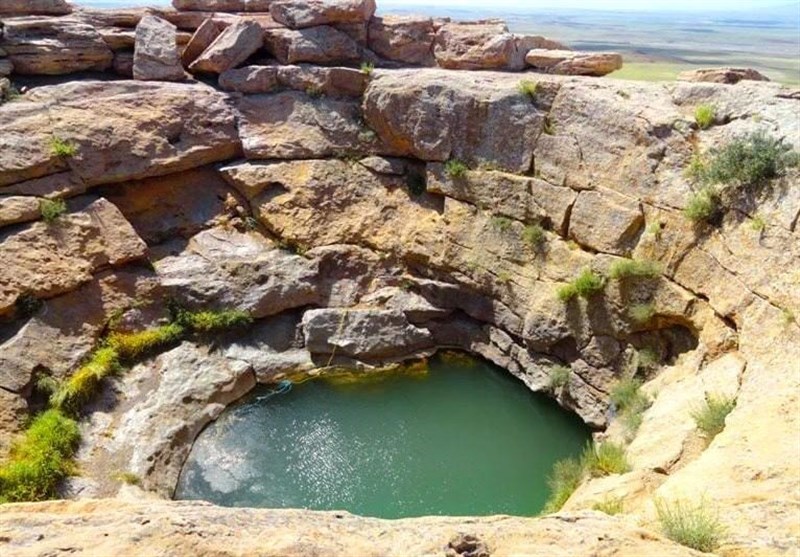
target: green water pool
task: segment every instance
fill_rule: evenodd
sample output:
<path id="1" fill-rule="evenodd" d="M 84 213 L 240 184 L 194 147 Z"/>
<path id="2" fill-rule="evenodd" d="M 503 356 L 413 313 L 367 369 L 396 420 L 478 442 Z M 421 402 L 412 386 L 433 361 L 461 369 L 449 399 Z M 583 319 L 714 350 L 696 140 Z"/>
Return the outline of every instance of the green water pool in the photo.
<path id="1" fill-rule="evenodd" d="M 388 375 L 380 380 L 350 383 L 315 380 L 294 386 L 288 393 L 269 397 L 269 389 L 260 388 L 226 411 L 199 435 L 182 472 L 175 499 L 204 500 L 227 506 L 345 510 L 360 515 L 390 518 L 430 515 L 532 515 L 541 511 L 547 497 L 546 478 L 556 460 L 578 454 L 591 435 L 581 421 L 542 395 L 534 395 L 508 373 L 489 364 L 461 358 L 434 358 L 425 373 Z"/>

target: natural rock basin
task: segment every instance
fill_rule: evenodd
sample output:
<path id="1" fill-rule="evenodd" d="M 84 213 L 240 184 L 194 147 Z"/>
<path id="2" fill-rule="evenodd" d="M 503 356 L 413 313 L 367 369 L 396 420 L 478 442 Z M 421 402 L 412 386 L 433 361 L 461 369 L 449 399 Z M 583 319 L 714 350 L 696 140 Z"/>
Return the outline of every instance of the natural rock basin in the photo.
<path id="1" fill-rule="evenodd" d="M 260 388 L 223 414 L 200 435 L 185 466 L 176 491 L 176 499 L 202 499 L 225 506 L 346 510 L 361 515 L 392 518 L 432 515 L 531 515 L 540 511 L 547 497 L 546 478 L 556 460 L 577 454 L 590 435 L 580 420 L 543 396 L 534 394 L 507 373 L 486 363 L 465 358 L 436 358 L 420 373 L 401 373 L 359 382 L 318 380 L 296 385 L 289 393 L 269 396 L 270 389 Z"/>

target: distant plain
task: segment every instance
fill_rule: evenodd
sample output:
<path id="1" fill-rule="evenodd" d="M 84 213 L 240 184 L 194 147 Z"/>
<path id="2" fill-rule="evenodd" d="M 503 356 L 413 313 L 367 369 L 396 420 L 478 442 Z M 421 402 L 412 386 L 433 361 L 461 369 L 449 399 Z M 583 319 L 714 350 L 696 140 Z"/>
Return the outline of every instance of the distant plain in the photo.
<path id="1" fill-rule="evenodd" d="M 610 50 L 623 53 L 626 65 L 612 76 L 617 78 L 643 80 L 674 80 L 678 73 L 685 70 L 707 67 L 732 66 L 755 68 L 774 80 L 791 85 L 800 85 L 800 1 L 755 11 L 693 12 L 529 9 L 520 1 L 520 8 L 476 8 L 462 9 L 435 5 L 409 7 L 401 1 L 378 0 L 379 14 L 405 14 L 416 13 L 461 19 L 499 18 L 506 20 L 513 32 L 543 35 L 565 43 L 573 49 L 595 51 Z M 102 7 L 115 7 L 137 5 L 169 5 L 168 0 L 78 0 L 81 4 Z"/>

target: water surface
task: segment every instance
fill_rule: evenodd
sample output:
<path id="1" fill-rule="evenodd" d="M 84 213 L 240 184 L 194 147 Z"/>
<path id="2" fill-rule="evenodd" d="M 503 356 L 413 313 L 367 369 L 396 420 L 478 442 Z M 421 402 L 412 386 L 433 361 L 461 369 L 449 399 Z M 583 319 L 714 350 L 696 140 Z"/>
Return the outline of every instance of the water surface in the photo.
<path id="1" fill-rule="evenodd" d="M 361 515 L 391 518 L 428 515 L 482 515 L 499 514 L 532 515 L 540 511 L 547 497 L 546 478 L 556 460 L 579 453 L 589 434 L 582 422 L 541 395 L 535 395 L 507 373 L 486 363 L 464 359 L 438 358 L 431 362 L 428 373 L 395 375 L 378 381 L 338 384 L 319 379 L 295 386 L 289 393 L 270 397 L 266 388 L 260 389 L 226 412 L 200 435 L 185 466 L 176 493 L 176 499 L 201 499 L 227 506 L 345 510 Z"/>

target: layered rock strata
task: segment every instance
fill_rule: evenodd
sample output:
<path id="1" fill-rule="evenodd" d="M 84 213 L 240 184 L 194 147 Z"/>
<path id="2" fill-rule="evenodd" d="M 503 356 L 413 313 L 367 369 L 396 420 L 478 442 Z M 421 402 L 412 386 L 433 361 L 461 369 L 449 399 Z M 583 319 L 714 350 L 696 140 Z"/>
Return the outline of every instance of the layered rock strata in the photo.
<path id="1" fill-rule="evenodd" d="M 456 520 L 387 523 L 308 513 L 251 511 L 254 527 L 277 529 L 267 553 L 391 553 L 395 547 L 442 551 L 457 533 L 478 535 L 499 555 L 568 539 L 573 552 L 692 554 L 632 524 L 652 525 L 655 499 L 708 498 L 728 528 L 727 553 L 757 555 L 789 554 L 796 545 L 798 424 L 798 329 L 799 201 L 796 169 L 756 196 L 739 201 L 715 227 L 698 228 L 681 214 L 695 188 L 684 171 L 695 155 L 743 134 L 760 130 L 800 146 L 795 93 L 776 84 L 641 83 L 539 74 L 535 91 L 519 91 L 520 74 L 426 69 L 374 69 L 252 62 L 241 54 L 243 28 L 291 36 L 321 27 L 288 30 L 247 11 L 258 3 L 181 1 L 177 7 L 248 12 L 243 16 L 192 11 L 151 11 L 180 30 L 206 25 L 191 63 L 218 51 L 210 84 L 86 79 L 36 86 L 0 111 L 0 375 L 0 449 L 4 452 L 42 396 L 34 388 L 40 377 L 66 378 L 110 329 L 137 330 L 162 322 L 168 298 L 192 308 L 240 308 L 257 319 L 249 330 L 215 338 L 213 347 L 189 341 L 173 346 L 113 380 L 84 417 L 79 477 L 69 481 L 64 493 L 79 498 L 141 493 L 114 480 L 121 471 L 137 475 L 145 492 L 169 498 L 196 433 L 254 385 L 343 365 L 367 373 L 449 347 L 477 354 L 505 368 L 532 390 L 549 394 L 611 439 L 624 434 L 609 408 L 609 389 L 635 364 L 637 351 L 651 349 L 662 367 L 645 387 L 654 399 L 628 449 L 633 471 L 585 482 L 566 507 L 583 510 L 608 497 L 625 497 L 625 519 L 576 512 L 559 518 Z M 460 64 L 514 65 L 530 51 L 491 22 L 469 25 L 422 20 L 368 22 L 399 62 L 430 64 L 425 53 Z M 180 551 L 252 551 L 246 536 L 240 549 L 217 546 L 235 516 L 228 511 L 184 503 L 112 503 L 116 511 L 90 520 L 98 528 L 116 528 L 160 548 L 159 521 L 142 531 L 132 517 L 181 515 L 211 532 L 206 538 L 168 534 Z M 40 553 L 63 545 L 54 525 L 93 513 L 95 502 L 0 507 L 0 536 L 14 553 Z M 563 303 L 555 293 L 587 267 L 602 275 L 625 258 L 656 261 L 664 272 L 656 278 L 608 282 L 602 294 Z M 708 392 L 737 396 L 725 429 L 707 448 L 699 444 L 690 414 Z M 55 18 L 57 25 L 136 28 L 144 11 L 114 11 Z M 317 537 L 297 545 L 294 526 L 319 517 L 332 532 L 345 519 L 347 536 Z M 721 125 L 699 130 L 693 112 L 699 104 L 714 104 Z M 100 32 L 104 65 L 131 46 Z M 357 531 L 388 528 L 396 538 L 367 547 Z M 15 53 L 31 69 L 60 63 L 37 51 Z M 41 220 L 43 199 L 65 198 L 65 214 Z M 569 366 L 568 385 L 554 393 L 550 373 L 556 365 Z M 48 532 L 42 539 L 19 533 L 20 512 L 32 528 Z M 653 307 L 649 319 L 636 320 L 629 311 L 637 303 Z M 462 32 L 487 38 L 466 49 L 457 46 Z M 431 37 L 431 51 L 411 48 L 414 36 Z M 363 49 L 336 21 L 326 27 Z M 167 47 L 154 58 L 174 68 L 173 52 Z M 766 223 L 759 233 L 748 223 L 760 215 Z M 18 19 L 16 36 L 30 41 Z M 447 41 L 436 37 L 449 24 Z M 386 38 L 391 26 L 401 39 Z"/>

